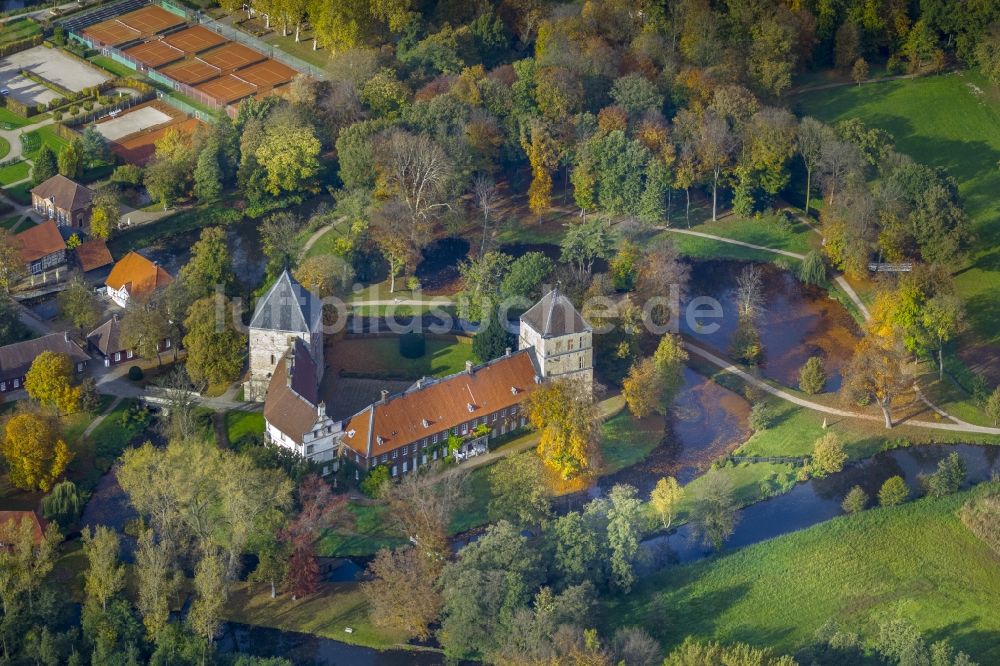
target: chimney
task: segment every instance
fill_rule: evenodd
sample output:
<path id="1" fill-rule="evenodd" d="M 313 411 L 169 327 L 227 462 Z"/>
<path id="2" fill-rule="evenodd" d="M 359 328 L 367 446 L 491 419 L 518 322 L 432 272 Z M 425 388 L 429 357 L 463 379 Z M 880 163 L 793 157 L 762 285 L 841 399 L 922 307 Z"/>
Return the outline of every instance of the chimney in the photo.
<path id="1" fill-rule="evenodd" d="M 512 352 L 512 348 L 508 346 L 508 347 L 505 348 L 505 355 L 506 357 L 510 357 Z"/>
<path id="2" fill-rule="evenodd" d="M 474 374 L 473 373 L 473 364 L 471 360 L 467 360 L 465 364 L 466 366 L 466 373 L 470 375 Z"/>
<path id="3" fill-rule="evenodd" d="M 388 395 L 389 395 L 389 391 L 384 389 L 382 389 L 380 393 L 381 393 L 381 398 L 380 402 L 384 405 L 387 401 Z"/>

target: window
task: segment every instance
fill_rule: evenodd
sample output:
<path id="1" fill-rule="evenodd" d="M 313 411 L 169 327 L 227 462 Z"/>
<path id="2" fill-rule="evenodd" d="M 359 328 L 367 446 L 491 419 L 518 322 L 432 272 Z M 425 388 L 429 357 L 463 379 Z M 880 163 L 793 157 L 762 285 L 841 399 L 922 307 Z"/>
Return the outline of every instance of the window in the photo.
<path id="1" fill-rule="evenodd" d="M 461 434 L 464 434 L 463 435 L 467 434 L 469 429 L 468 424 L 469 423 L 463 423 L 461 427 Z"/>
<path id="2" fill-rule="evenodd" d="M 119 362 L 121 359 L 121 354 L 120 352 L 116 352 L 114 355 L 114 360 L 115 362 Z"/>
<path id="3" fill-rule="evenodd" d="M 19 388 L 20 384 L 20 380 L 18 379 L 14 379 L 13 382 L 13 388 L 15 389 Z"/>
<path id="4" fill-rule="evenodd" d="M 506 418 L 507 414 L 507 409 L 503 409 L 501 412 L 501 416 L 504 418 Z"/>
<path id="5" fill-rule="evenodd" d="M 492 421 L 495 422 L 497 421 L 498 417 L 498 413 L 494 412 L 492 415 Z"/>
<path id="6" fill-rule="evenodd" d="M 314 450 L 314 445 L 311 444 L 306 446 L 306 455 L 310 455 L 313 454 Z"/>
<path id="7" fill-rule="evenodd" d="M 270 357 L 271 360 L 270 361 L 272 365 L 274 365 L 276 361 L 275 362 L 275 358 L 274 354 L 271 354 Z"/>
<path id="8" fill-rule="evenodd" d="M 574 349 L 574 340 L 570 339 L 569 341 L 568 339 L 568 345 L 567 347 L 569 351 L 575 350 Z"/>
<path id="9" fill-rule="evenodd" d="M 132 359 L 134 355 L 133 352 L 134 351 L 129 350 L 126 354 L 127 359 Z"/>
<path id="10" fill-rule="evenodd" d="M 439 439 L 439 435 L 438 434 L 434 434 L 431 439 L 432 443 L 434 444 L 438 443 Z"/>
<path id="11" fill-rule="evenodd" d="M 511 409 L 511 414 L 512 416 L 517 414 L 518 412 L 518 408 L 517 406 L 513 406 Z"/>
<path id="12" fill-rule="evenodd" d="M 421 446 L 422 449 L 426 449 L 428 445 L 428 438 L 425 437 L 422 441 Z"/>
<path id="13" fill-rule="evenodd" d="M 388 455 L 386 454 L 382 454 L 381 458 L 381 462 L 383 463 L 387 462 L 388 458 Z"/>
<path id="14" fill-rule="evenodd" d="M 578 360 L 578 369 L 583 369 L 583 357 L 581 356 Z"/>
<path id="15" fill-rule="evenodd" d="M 408 471 L 408 462 L 406 461 L 404 461 L 402 465 L 402 472 L 405 473 Z"/>
<path id="16" fill-rule="evenodd" d="M 355 461 L 356 463 L 360 462 L 359 458 L 359 454 L 355 453 L 355 457 L 354 455 Z"/>
<path id="17" fill-rule="evenodd" d="M 391 469 L 391 476 L 393 477 L 397 476 L 397 466 L 393 465 Z"/>
<path id="18" fill-rule="evenodd" d="M 0 391 L 5 391 L 7 386 L 6 383 L 7 382 L 0 382 Z"/>
<path id="19" fill-rule="evenodd" d="M 409 449 L 409 447 L 408 446 L 404 446 L 402 451 L 402 455 L 404 456 L 408 455 Z"/>
<path id="20" fill-rule="evenodd" d="M 398 457 L 398 453 L 399 453 L 398 449 L 392 451 L 392 458 L 395 459 Z"/>
<path id="21" fill-rule="evenodd" d="M 170 349 L 172 345 L 172 343 L 170 339 L 169 338 L 164 341 L 164 346 L 166 349 Z"/>

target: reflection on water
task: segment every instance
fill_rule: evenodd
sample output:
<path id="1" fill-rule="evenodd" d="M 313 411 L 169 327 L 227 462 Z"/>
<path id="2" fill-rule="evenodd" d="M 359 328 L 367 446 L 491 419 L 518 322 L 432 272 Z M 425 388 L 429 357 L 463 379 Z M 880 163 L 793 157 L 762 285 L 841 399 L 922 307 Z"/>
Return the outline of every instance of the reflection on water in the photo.
<path id="1" fill-rule="evenodd" d="M 765 290 L 764 297 L 766 310 L 758 326 L 764 350 L 764 356 L 761 368 L 764 375 L 790 386 L 797 386 L 799 369 L 811 355 L 823 356 L 827 372 L 826 391 L 836 391 L 840 385 L 840 369 L 849 359 L 860 334 L 856 324 L 848 312 L 822 289 L 802 284 L 789 272 L 767 263 L 763 265 Z M 716 298 L 722 304 L 723 318 L 703 320 L 703 324 L 717 323 L 720 329 L 710 334 L 694 331 L 681 317 L 681 331 L 727 355 L 738 320 L 736 304 L 736 278 L 746 263 L 734 261 L 707 261 L 693 263 L 688 297 L 709 296 Z"/>
<path id="2" fill-rule="evenodd" d="M 954 446 L 921 446 L 885 452 L 848 467 L 842 472 L 799 485 L 790 492 L 749 506 L 739 511 L 739 521 L 734 532 L 724 545 L 727 550 L 749 545 L 811 526 L 843 514 L 840 505 L 849 489 L 859 484 L 875 502 L 878 490 L 887 478 L 897 475 L 903 476 L 915 494 L 918 490 L 918 475 L 936 472 L 938 462 L 954 451 L 960 454 L 968 469 L 967 484 L 981 483 L 1000 471 L 1000 450 L 989 446 L 958 445 Z M 680 562 L 691 561 L 712 554 L 701 542 L 695 539 L 691 527 L 684 525 L 671 534 L 649 538 L 642 544 L 649 552 L 660 555 L 666 546 Z"/>
<path id="3" fill-rule="evenodd" d="M 263 657 L 284 657 L 298 666 L 431 666 L 445 663 L 443 655 L 433 652 L 399 650 L 379 651 L 319 637 L 313 635 L 234 623 L 228 623 L 225 628 L 224 633 L 218 644 L 220 652 L 248 654 Z"/>

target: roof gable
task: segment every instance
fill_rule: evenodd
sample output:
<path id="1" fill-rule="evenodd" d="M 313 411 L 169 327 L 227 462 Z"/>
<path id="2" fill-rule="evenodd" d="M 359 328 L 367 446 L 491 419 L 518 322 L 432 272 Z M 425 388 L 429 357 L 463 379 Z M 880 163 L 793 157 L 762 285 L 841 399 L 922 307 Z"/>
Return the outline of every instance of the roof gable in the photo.
<path id="1" fill-rule="evenodd" d="M 282 273 L 263 298 L 258 301 L 249 328 L 305 333 L 309 333 L 317 327 L 321 314 L 321 305 L 318 298 L 295 280 L 286 269 Z"/>
<path id="2" fill-rule="evenodd" d="M 87 272 L 113 263 L 113 259 L 105 241 L 100 239 L 95 238 L 87 241 L 78 246 L 75 250 L 78 262 L 79 262 L 83 271 Z"/>
<path id="3" fill-rule="evenodd" d="M 87 340 L 92 346 L 100 351 L 105 357 L 115 352 L 122 351 L 119 341 L 120 339 L 120 323 L 116 314 L 88 334 Z"/>
<path id="4" fill-rule="evenodd" d="M 288 352 L 278 361 L 268 387 L 264 405 L 264 415 L 267 422 L 298 443 L 302 443 L 304 434 L 312 430 L 319 419 L 319 377 L 315 363 L 306 346 L 300 339 L 296 338 Z"/>
<path id="5" fill-rule="evenodd" d="M 151 294 L 158 289 L 164 287 L 173 282 L 172 276 L 160 266 L 134 251 L 129 253 L 116 263 L 105 282 L 106 285 L 117 291 L 125 287 L 131 296 L 145 296 Z"/>
<path id="6" fill-rule="evenodd" d="M 89 361 L 91 357 L 75 343 L 68 339 L 68 335 L 64 333 L 53 333 L 42 337 L 15 343 L 0 347 L 0 379 L 7 380 L 21 377 L 25 375 L 36 357 L 44 351 L 67 354 L 74 364 Z"/>
<path id="7" fill-rule="evenodd" d="M 592 330 L 590 326 L 567 297 L 556 288 L 550 291 L 537 303 L 521 315 L 521 322 L 529 326 L 545 338 L 588 332 Z"/>
<path id="8" fill-rule="evenodd" d="M 57 174 L 39 184 L 31 190 L 32 194 L 39 197 L 52 200 L 56 207 L 73 212 L 87 207 L 91 204 L 93 193 L 90 189 L 60 174 Z"/>
<path id="9" fill-rule="evenodd" d="M 418 383 L 403 393 L 374 404 L 349 419 L 345 427 L 346 434 L 343 441 L 350 448 L 368 457 L 382 454 L 412 443 L 434 434 L 453 429 L 464 423 L 519 404 L 536 386 L 537 371 L 533 350 L 528 349 L 513 353 L 467 371 L 439 379 Z"/>
<path id="10" fill-rule="evenodd" d="M 66 249 L 66 244 L 54 220 L 49 220 L 17 234 L 15 237 L 18 243 L 22 261 L 29 263 L 36 261 L 44 257 Z"/>

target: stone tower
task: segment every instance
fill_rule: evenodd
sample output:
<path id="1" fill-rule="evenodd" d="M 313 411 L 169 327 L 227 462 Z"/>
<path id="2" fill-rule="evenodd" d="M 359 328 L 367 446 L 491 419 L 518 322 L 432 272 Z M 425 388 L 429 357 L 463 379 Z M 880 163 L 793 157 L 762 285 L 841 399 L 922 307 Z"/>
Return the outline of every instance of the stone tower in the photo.
<path id="1" fill-rule="evenodd" d="M 286 354 L 296 338 L 303 342 L 311 355 L 321 376 L 324 368 L 323 357 L 322 307 L 318 298 L 293 279 L 286 268 L 263 298 L 259 300 L 249 327 L 249 377 L 244 387 L 246 400 L 260 402 L 264 400 L 268 386 L 276 366 Z"/>
<path id="2" fill-rule="evenodd" d="M 542 378 L 550 379 L 571 379 L 583 382 L 588 395 L 593 391 L 593 333 L 591 327 L 568 299 L 556 288 L 547 293 L 541 300 L 520 317 L 519 349 L 534 348 Z"/>

